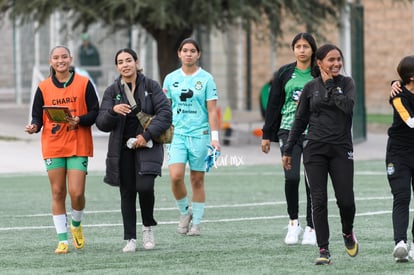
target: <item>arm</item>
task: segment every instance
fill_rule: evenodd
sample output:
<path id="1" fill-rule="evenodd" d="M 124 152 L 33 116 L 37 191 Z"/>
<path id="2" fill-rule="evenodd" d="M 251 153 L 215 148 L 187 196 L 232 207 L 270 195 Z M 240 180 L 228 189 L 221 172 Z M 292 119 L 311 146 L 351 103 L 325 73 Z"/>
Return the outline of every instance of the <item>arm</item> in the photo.
<path id="1" fill-rule="evenodd" d="M 398 96 L 394 98 L 393 98 L 391 102 L 394 109 L 405 123 L 406 123 L 408 127 L 413 128 L 414 128 L 414 110 L 411 108 L 407 98 L 403 96 Z"/>
<path id="2" fill-rule="evenodd" d="M 35 94 L 32 107 L 32 116 L 31 123 L 25 127 L 25 132 L 30 133 L 28 134 L 38 133 L 42 127 L 43 125 L 43 109 L 44 101 L 42 93 L 39 87 L 38 87 Z"/>
<path id="3" fill-rule="evenodd" d="M 120 104 L 120 100 L 121 96 L 120 91 L 115 88 L 115 83 L 109 87 L 105 90 L 96 120 L 96 125 L 98 129 L 105 132 L 109 132 L 113 130 L 119 122 L 121 117 L 116 113 L 113 109 L 116 104 L 121 105 L 127 105 L 125 104 Z"/>
<path id="4" fill-rule="evenodd" d="M 158 82 L 146 78 L 147 88 L 152 94 L 150 98 L 152 100 L 152 104 L 154 109 L 154 113 L 155 117 L 151 121 L 151 122 L 144 133 L 142 133 L 143 137 L 147 141 L 152 138 L 160 136 L 163 132 L 169 128 L 172 122 L 172 113 L 170 101 L 168 99 L 158 83 Z"/>
<path id="5" fill-rule="evenodd" d="M 220 151 L 220 147 L 218 135 L 218 130 L 219 132 L 218 126 L 217 105 L 217 100 L 208 100 L 207 103 L 208 117 L 211 134 L 211 145 L 219 151 Z"/>
<path id="6" fill-rule="evenodd" d="M 335 103 L 338 108 L 342 110 L 345 114 L 352 114 L 354 105 L 355 91 L 355 85 L 353 79 L 349 77 L 345 77 L 343 80 L 343 85 L 334 85 L 329 88 L 328 87 L 328 82 L 330 82 L 330 80 L 328 80 L 326 85 L 328 89 L 331 93 L 333 97 Z M 332 85 L 332 83 L 329 84 Z"/>
<path id="7" fill-rule="evenodd" d="M 281 71 L 285 69 L 281 68 L 278 72 L 275 73 L 273 79 L 270 90 L 268 102 L 265 113 L 265 122 L 262 130 L 263 132 L 263 140 L 267 140 L 276 142 L 277 138 L 276 134 L 279 129 L 280 125 L 281 117 L 281 109 L 284 103 L 285 99 L 284 89 L 281 77 Z"/>
<path id="8" fill-rule="evenodd" d="M 88 81 L 87 88 L 85 96 L 86 106 L 87 104 L 88 113 L 79 116 L 79 125 L 84 126 L 91 126 L 95 123 L 99 110 L 99 102 L 96 93 L 95 89 L 90 81 Z"/>
<path id="9" fill-rule="evenodd" d="M 311 113 L 310 108 L 310 101 L 312 94 L 312 89 L 310 83 L 314 83 L 312 81 L 304 86 L 298 105 L 295 115 L 295 119 L 291 129 L 289 135 L 287 142 L 284 146 L 283 155 L 290 157 L 292 153 L 293 147 L 297 142 L 302 133 L 304 132 L 309 123 Z"/>

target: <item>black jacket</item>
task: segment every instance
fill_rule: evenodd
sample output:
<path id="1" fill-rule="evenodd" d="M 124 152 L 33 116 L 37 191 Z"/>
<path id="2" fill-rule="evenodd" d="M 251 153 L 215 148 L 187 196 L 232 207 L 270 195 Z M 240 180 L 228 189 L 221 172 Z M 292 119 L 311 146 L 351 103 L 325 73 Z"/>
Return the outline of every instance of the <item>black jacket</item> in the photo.
<path id="1" fill-rule="evenodd" d="M 294 63 L 287 64 L 283 66 L 277 71 L 274 74 L 270 89 L 269 98 L 266 109 L 265 116 L 265 121 L 264 125 L 262 129 L 263 135 L 263 139 L 268 139 L 274 142 L 278 142 L 278 132 L 280 127 L 282 116 L 281 111 L 283 106 L 285 102 L 285 90 L 284 88 L 286 84 L 291 78 L 296 66 L 296 62 L 292 62 Z"/>
<path id="2" fill-rule="evenodd" d="M 394 152 L 400 150 L 405 153 L 413 151 L 414 147 L 414 127 L 411 121 L 414 116 L 414 95 L 404 86 L 402 88 L 402 92 L 390 99 L 393 109 L 393 121 L 391 127 L 389 127 L 388 132 L 389 139 L 392 144 Z"/>
<path id="3" fill-rule="evenodd" d="M 145 113 L 156 116 L 148 127 L 146 132 L 143 133 L 143 128 L 139 125 L 137 134 L 142 134 L 146 140 L 153 139 L 153 148 L 140 148 L 136 149 L 136 171 L 140 174 L 148 174 L 161 175 L 161 169 L 164 157 L 164 152 L 163 145 L 155 142 L 153 138 L 158 136 L 170 126 L 172 122 L 172 113 L 169 101 L 156 81 L 147 78 L 143 75 L 139 73 L 136 83 L 136 89 L 135 93 L 138 93 L 139 99 L 137 103 Z M 105 90 L 98 116 L 95 122 L 99 130 L 106 132 L 110 132 L 107 157 L 106 162 L 106 173 L 104 178 L 104 182 L 114 186 L 120 186 L 120 156 L 122 147 L 125 146 L 125 139 L 123 136 L 126 118 L 124 116 L 117 114 L 113 111 L 113 106 L 122 103 L 129 104 L 123 88 L 118 77 L 114 83 Z"/>
<path id="4" fill-rule="evenodd" d="M 324 83 L 320 77 L 315 78 L 306 84 L 303 89 L 295 115 L 294 123 L 289 135 L 287 143 L 284 149 L 284 155 L 290 156 L 294 145 L 309 124 L 306 139 L 331 144 L 343 144 L 352 145 L 352 136 L 351 132 L 355 92 L 355 85 L 353 79 L 345 76 L 340 75 Z"/>

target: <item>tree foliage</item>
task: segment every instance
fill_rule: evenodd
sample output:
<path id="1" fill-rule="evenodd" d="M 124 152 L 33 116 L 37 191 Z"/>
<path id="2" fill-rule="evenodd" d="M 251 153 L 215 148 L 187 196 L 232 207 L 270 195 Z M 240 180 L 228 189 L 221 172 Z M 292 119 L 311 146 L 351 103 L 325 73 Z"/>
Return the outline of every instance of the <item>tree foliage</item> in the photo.
<path id="1" fill-rule="evenodd" d="M 0 0 L 0 18 L 4 18 L 7 14 L 23 23 L 38 21 L 40 25 L 44 24 L 53 12 L 58 11 L 65 13 L 69 13 L 72 20 L 73 27 L 82 27 L 85 31 L 92 23 L 99 23 L 113 30 L 128 29 L 133 25 L 139 24 L 156 39 L 157 45 L 158 61 L 161 80 L 169 72 L 177 67 L 177 47 L 183 39 L 193 34 L 194 30 L 202 28 L 208 31 L 214 29 L 226 31 L 240 19 L 246 28 L 249 24 L 264 26 L 269 29 L 276 39 L 283 35 L 282 22 L 287 17 L 296 21 L 298 25 L 303 25 L 317 33 L 318 26 L 325 24 L 327 19 L 335 23 L 340 9 L 348 0 L 207 0 L 76 0 Z"/>

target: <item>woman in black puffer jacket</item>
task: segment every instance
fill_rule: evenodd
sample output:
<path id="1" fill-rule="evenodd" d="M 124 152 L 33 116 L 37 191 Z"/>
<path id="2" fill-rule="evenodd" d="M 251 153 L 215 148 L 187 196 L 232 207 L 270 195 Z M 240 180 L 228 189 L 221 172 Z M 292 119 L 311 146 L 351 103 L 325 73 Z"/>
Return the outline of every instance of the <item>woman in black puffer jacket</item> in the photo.
<path id="1" fill-rule="evenodd" d="M 127 252 L 134 252 L 136 248 L 136 199 L 138 194 L 141 211 L 143 239 L 143 245 L 145 249 L 152 249 L 155 245 L 152 229 L 157 223 L 153 217 L 154 203 L 154 182 L 156 177 L 161 175 L 161 171 L 164 155 L 163 144 L 158 143 L 154 140 L 172 124 L 172 115 L 170 103 L 157 82 L 145 77 L 140 69 L 137 55 L 132 49 L 123 49 L 118 51 L 115 57 L 115 63 L 120 74 L 119 78 L 105 90 L 100 109 L 96 122 L 98 129 L 105 132 L 110 132 L 104 182 L 113 186 L 119 186 L 121 198 L 121 207 L 124 229 L 124 238 L 128 242 L 122 251 Z M 145 131 L 136 117 L 136 111 L 142 111 L 155 117 Z M 137 106 L 136 110 L 131 109 L 126 92 L 132 91 Z M 137 138 L 130 149 L 126 143 L 129 138 Z M 128 85 L 129 89 L 125 89 L 124 85 Z"/>

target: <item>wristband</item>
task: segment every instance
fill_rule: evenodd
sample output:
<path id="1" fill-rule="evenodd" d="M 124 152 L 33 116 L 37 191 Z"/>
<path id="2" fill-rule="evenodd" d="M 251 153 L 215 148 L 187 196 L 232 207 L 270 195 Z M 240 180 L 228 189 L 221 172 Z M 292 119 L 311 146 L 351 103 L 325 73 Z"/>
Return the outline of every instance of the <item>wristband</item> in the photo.
<path id="1" fill-rule="evenodd" d="M 218 143 L 219 139 L 219 132 L 217 130 L 213 130 L 212 132 L 211 130 L 211 140 L 213 141 L 217 141 Z"/>

